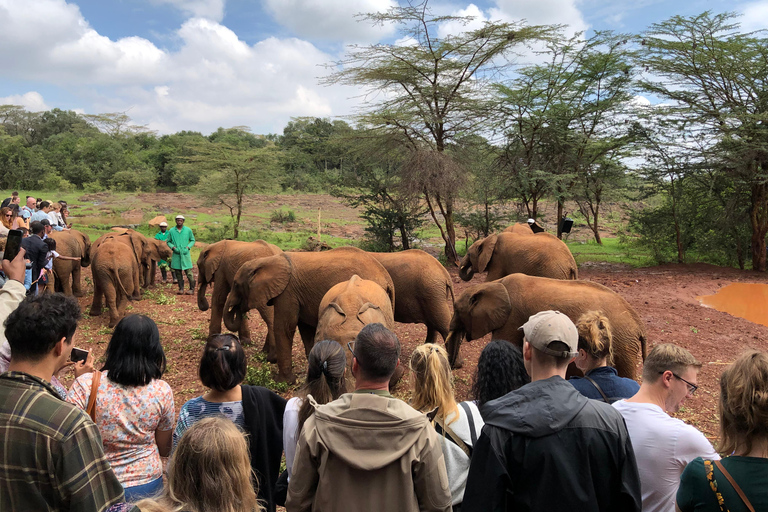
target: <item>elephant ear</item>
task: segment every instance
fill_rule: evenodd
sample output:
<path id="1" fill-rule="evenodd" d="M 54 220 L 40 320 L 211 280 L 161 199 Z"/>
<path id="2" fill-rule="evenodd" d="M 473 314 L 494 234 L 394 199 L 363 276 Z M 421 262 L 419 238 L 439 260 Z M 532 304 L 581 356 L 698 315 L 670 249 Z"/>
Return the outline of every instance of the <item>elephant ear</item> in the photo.
<path id="1" fill-rule="evenodd" d="M 471 318 L 471 328 L 468 334 L 471 340 L 480 338 L 486 334 L 502 327 L 508 320 L 512 307 L 509 295 L 505 287 L 501 283 L 493 282 L 482 286 L 469 297 L 469 314 Z"/>
<path id="2" fill-rule="evenodd" d="M 497 235 L 493 234 L 485 238 L 480 244 L 478 250 L 477 264 L 479 272 L 484 272 L 492 257 L 497 240 Z"/>
<path id="3" fill-rule="evenodd" d="M 379 322 L 384 315 L 382 309 L 378 306 L 370 302 L 365 302 L 359 309 L 357 313 L 357 317 L 360 322 L 364 325 L 371 323 Z"/>
<path id="4" fill-rule="evenodd" d="M 292 266 L 288 257 L 283 254 L 263 258 L 250 262 L 242 267 L 235 279 L 236 283 L 243 287 L 244 295 L 247 299 L 249 308 L 253 309 L 269 305 L 269 302 L 281 294 L 286 288 L 292 274 Z"/>
<path id="5" fill-rule="evenodd" d="M 204 249 L 200 254 L 198 261 L 198 268 L 201 275 L 204 275 L 205 282 L 211 283 L 214 275 L 221 263 L 224 254 L 229 245 L 224 240 L 223 247 L 219 248 L 212 245 Z"/>
<path id="6" fill-rule="evenodd" d="M 343 317 L 343 319 L 340 323 L 339 325 L 343 325 L 347 320 L 347 318 L 346 314 L 343 309 L 340 305 L 334 302 L 332 302 L 328 304 L 327 309 L 333 309 L 339 316 Z"/>

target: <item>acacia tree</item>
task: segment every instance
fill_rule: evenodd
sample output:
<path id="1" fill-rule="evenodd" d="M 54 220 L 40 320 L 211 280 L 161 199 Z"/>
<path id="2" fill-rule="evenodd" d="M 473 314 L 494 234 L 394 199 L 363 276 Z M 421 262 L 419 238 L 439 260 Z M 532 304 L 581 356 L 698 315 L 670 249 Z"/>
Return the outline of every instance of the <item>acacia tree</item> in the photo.
<path id="1" fill-rule="evenodd" d="M 385 12 L 362 15 L 360 20 L 381 24 L 396 24 L 400 30 L 400 43 L 351 47 L 344 59 L 334 64 L 338 69 L 323 81 L 328 84 L 338 83 L 362 87 L 367 91 L 364 107 L 357 117 L 359 124 L 380 133 L 383 141 L 396 140 L 411 153 L 402 167 L 404 184 L 422 195 L 445 243 L 445 254 L 449 261 L 456 262 L 454 214 L 455 203 L 466 172 L 449 153 L 458 135 L 476 134 L 481 128 L 491 80 L 512 62 L 508 59 L 516 49 L 551 32 L 551 27 L 528 26 L 523 23 L 500 23 L 484 22 L 480 28 L 470 29 L 471 17 L 433 15 L 425 1 L 394 7 Z M 439 37 L 439 26 L 448 23 L 464 25 L 467 30 Z"/>
<path id="2" fill-rule="evenodd" d="M 737 180 L 744 182 L 750 188 L 750 212 L 752 265 L 755 270 L 766 271 L 766 252 L 765 239 L 768 232 L 768 116 L 768 39 L 758 33 L 740 33 L 735 13 L 714 14 L 706 12 L 694 17 L 675 16 L 666 21 L 652 25 L 642 38 L 642 63 L 653 74 L 640 83 L 645 90 L 672 102 L 676 117 L 681 117 L 684 128 L 701 136 L 709 136 L 714 143 L 710 147 L 721 163 L 721 167 Z"/>

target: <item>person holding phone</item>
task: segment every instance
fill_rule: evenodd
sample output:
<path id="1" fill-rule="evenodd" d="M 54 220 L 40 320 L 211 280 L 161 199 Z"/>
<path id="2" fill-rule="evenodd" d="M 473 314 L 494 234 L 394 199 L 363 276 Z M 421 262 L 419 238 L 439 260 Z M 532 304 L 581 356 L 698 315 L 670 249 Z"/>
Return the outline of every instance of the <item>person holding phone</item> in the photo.
<path id="1" fill-rule="evenodd" d="M 25 249 L 28 259 L 32 262 L 31 274 L 35 280 L 40 274 L 41 270 L 45 267 L 48 250 L 48 246 L 43 241 L 43 236 L 45 229 L 42 223 L 38 221 L 31 222 L 31 229 L 32 235 L 22 240 L 21 245 Z M 37 284 L 34 280 L 27 293 L 33 295 L 37 293 Z"/>

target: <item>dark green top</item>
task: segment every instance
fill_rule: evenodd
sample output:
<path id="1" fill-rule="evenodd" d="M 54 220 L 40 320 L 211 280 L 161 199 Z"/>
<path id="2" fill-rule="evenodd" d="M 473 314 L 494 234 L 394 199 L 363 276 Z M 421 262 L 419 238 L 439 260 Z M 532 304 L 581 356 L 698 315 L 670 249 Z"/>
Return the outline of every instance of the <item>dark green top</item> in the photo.
<path id="1" fill-rule="evenodd" d="M 0 449 L 0 511 L 102 511 L 123 500 L 123 488 L 115 476 L 103 452 L 101 436 L 96 426 L 83 410 L 62 400 L 48 382 L 22 372 L 7 372 L 0 375 L 0 438 L 6 449 Z"/>
<path id="2" fill-rule="evenodd" d="M 730 456 L 722 460 L 722 464 L 740 487 L 753 506 L 756 511 L 768 511 L 768 459 L 751 457 Z M 707 476 L 703 459 L 699 457 L 688 464 L 681 476 L 681 481 L 676 498 L 678 506 L 682 512 L 720 512 L 715 493 L 710 486 Z M 748 510 L 725 476 L 714 466 L 714 476 L 718 490 L 721 494 L 725 505 L 731 512 L 744 512 Z"/>

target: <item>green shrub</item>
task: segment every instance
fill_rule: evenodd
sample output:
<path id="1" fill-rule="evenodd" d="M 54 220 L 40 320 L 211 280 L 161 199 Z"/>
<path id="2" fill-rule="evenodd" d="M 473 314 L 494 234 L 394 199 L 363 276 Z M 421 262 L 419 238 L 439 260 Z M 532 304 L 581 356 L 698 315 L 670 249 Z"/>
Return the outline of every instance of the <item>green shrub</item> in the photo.
<path id="1" fill-rule="evenodd" d="M 252 358 L 252 364 L 248 364 L 245 380 L 246 384 L 250 385 L 261 386 L 277 392 L 284 392 L 288 390 L 288 385 L 285 383 L 279 383 L 274 380 L 271 369 L 263 353 L 259 353 Z"/>
<path id="2" fill-rule="evenodd" d="M 278 223 L 282 224 L 295 222 L 296 218 L 295 213 L 291 210 L 275 210 L 271 212 L 270 221 L 274 223 Z"/>

